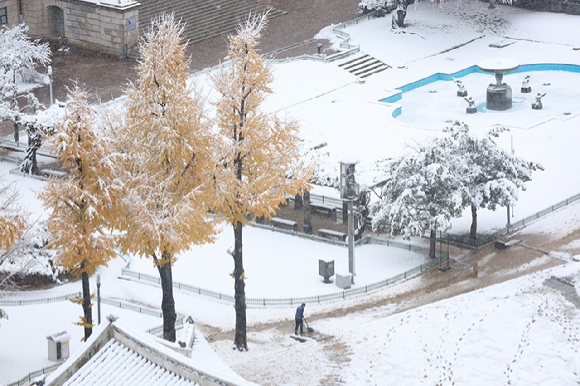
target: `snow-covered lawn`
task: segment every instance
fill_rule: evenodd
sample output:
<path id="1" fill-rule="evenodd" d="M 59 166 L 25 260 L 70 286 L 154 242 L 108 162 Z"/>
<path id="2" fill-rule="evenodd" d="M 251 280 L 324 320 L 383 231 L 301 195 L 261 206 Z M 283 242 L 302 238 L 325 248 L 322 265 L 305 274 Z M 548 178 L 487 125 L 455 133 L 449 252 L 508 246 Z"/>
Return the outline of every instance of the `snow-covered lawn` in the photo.
<path id="1" fill-rule="evenodd" d="M 351 360 L 338 368 L 327 360 L 322 346 L 314 341 L 301 344 L 274 331 L 255 332 L 249 329 L 250 353 L 234 353 L 226 341 L 213 346 L 242 376 L 274 385 L 316 384 L 332 371 L 337 371 L 345 385 L 418 384 L 470 385 L 477 384 L 571 384 L 578 379 L 580 360 L 577 353 L 580 313 L 561 294 L 542 285 L 551 275 L 572 277 L 578 290 L 580 264 L 573 262 L 563 266 L 392 316 L 389 306 L 316 322 L 316 330 L 333 337 Z M 407 11 L 408 28 L 397 32 L 390 31 L 390 17 L 368 21 L 345 29 L 351 36 L 351 43 L 393 67 L 367 78 L 362 85 L 352 76 L 336 63 L 295 62 L 275 66 L 274 94 L 265 103 L 266 110 L 301 121 L 301 136 L 309 147 L 326 142 L 319 166 L 336 177 L 339 160 L 348 155 L 359 158 L 357 180 L 370 185 L 376 173 L 375 161 L 408 152 L 405 146 L 437 136 L 435 128 L 422 129 L 390 119 L 391 108 L 377 101 L 391 95 L 394 89 L 438 72 L 453 73 L 491 57 L 511 57 L 522 63 L 564 63 L 580 65 L 580 39 L 580 17 L 534 12 L 501 6 L 491 12 L 486 3 L 472 2 L 459 10 L 455 2 L 443 3 L 441 8 L 428 2 L 418 2 Z M 247 227 L 244 233 L 244 263 L 247 272 L 247 297 L 299 297 L 338 291 L 336 286 L 323 284 L 318 273 L 318 259 L 336 260 L 336 272 L 347 272 L 347 249 Z M 499 140 L 500 147 L 514 152 L 525 159 L 542 163 L 546 170 L 534 174 L 526 192 L 522 192 L 512 221 L 518 220 L 580 192 L 580 160 L 577 149 L 580 138 L 580 116 L 564 120 L 552 120 L 530 128 L 515 128 Z M 12 382 L 47 364 L 46 336 L 65 329 L 72 335 L 71 350 L 79 346 L 82 328 L 74 325 L 82 309 L 66 301 L 47 305 L 4 308 L 11 318 L 0 322 L 0 383 Z M 234 244 L 230 227 L 225 227 L 216 244 L 194 248 L 179 259 L 173 273 L 175 280 L 224 293 L 232 293 L 231 271 L 234 263 L 226 251 Z M 372 284 L 423 262 L 422 256 L 394 248 L 367 246 L 356 249 L 357 285 Z M 126 262 L 120 258 L 98 271 L 103 275 L 102 296 L 158 307 L 161 301 L 160 288 L 118 279 Z M 231 305 L 176 290 L 176 309 L 182 315 L 192 315 L 197 322 L 220 329 L 233 329 L 236 316 Z M 580 230 L 580 204 L 576 204 L 549 216 L 526 229 L 530 233 L 545 233 L 558 240 Z M 23 206 L 38 218 L 44 214 L 34 194 L 42 188 L 43 182 L 8 175 L 7 170 L 15 165 L 0 164 L 6 179 L 18 183 Z M 295 307 L 248 308 L 248 325 L 285 320 L 291 332 Z M 142 331 L 161 324 L 161 319 L 104 306 L 104 314 L 115 313 Z M 80 291 L 79 282 L 62 285 L 46 291 L 0 294 L 12 299 L 43 298 Z M 505 226 L 505 210 L 479 212 L 479 229 L 485 232 Z M 307 305 L 307 314 L 337 310 L 356 304 L 361 299 L 348 299 L 342 302 Z M 577 239 L 553 254 L 569 259 L 580 254 L 580 246 Z M 132 258 L 131 269 L 156 274 L 150 260 Z M 410 289 L 421 279 L 411 279 L 368 297 Z M 452 232 L 466 233 L 471 219 L 468 212 L 454 221 Z M 545 113 L 559 104 L 558 95 L 546 89 Z M 549 86 L 580 90 L 577 76 L 571 76 L 566 84 L 554 82 Z M 441 111 L 437 122 L 466 118 L 463 111 L 453 116 Z M 516 42 L 503 49 L 493 48 L 488 45 L 508 38 Z M 474 123 L 473 131 L 480 136 L 487 128 Z M 517 76 L 510 84 L 517 91 L 522 83 Z M 541 80 L 531 77 L 534 93 Z M 315 188 L 314 193 L 328 194 L 328 189 Z M 448 97 L 454 104 L 458 99 L 452 91 Z M 481 91 L 479 83 L 468 88 Z M 445 98 L 444 92 L 437 92 L 436 97 Z M 328 37 L 328 28 L 320 34 Z M 96 288 L 93 276 L 90 288 Z"/>
<path id="2" fill-rule="evenodd" d="M 324 284 L 323 279 L 319 274 L 319 259 L 327 261 L 332 259 L 335 263 L 335 274 L 348 274 L 348 249 L 341 246 L 335 246 L 261 229 L 246 227 L 244 231 L 244 267 L 246 274 L 246 295 L 250 298 L 297 298 L 341 292 L 340 288 L 333 284 Z M 230 274 L 233 270 L 233 258 L 227 251 L 232 249 L 234 237 L 232 227 L 226 226 L 215 244 L 194 247 L 180 257 L 174 267 L 173 280 L 201 288 L 234 296 L 233 283 Z M 427 262 L 426 253 L 421 254 L 399 248 L 379 245 L 364 245 L 355 249 L 356 276 L 356 287 L 373 284 L 396 276 Z M 154 267 L 151 259 L 137 258 L 133 257 L 129 269 L 157 276 L 158 272 Z M 211 266 L 211 275 L 207 274 Z"/>

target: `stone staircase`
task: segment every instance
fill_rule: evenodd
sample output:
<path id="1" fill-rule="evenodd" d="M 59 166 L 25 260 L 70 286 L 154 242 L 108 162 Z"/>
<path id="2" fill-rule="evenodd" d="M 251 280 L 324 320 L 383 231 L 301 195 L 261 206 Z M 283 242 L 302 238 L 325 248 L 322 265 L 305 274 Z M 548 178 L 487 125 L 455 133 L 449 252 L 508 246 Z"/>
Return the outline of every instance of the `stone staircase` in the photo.
<path id="1" fill-rule="evenodd" d="M 352 73 L 356 76 L 360 78 L 365 78 L 371 75 L 385 70 L 392 67 L 379 60 L 367 54 L 363 54 L 363 55 L 341 64 L 338 66 Z"/>
<path id="2" fill-rule="evenodd" d="M 264 13 L 271 7 L 254 0 L 138 0 L 141 5 L 139 9 L 140 21 L 140 34 L 143 35 L 151 25 L 150 20 L 163 13 L 174 13 L 176 19 L 186 23 L 183 37 L 191 44 L 235 30 L 239 24 L 247 19 L 250 13 L 254 15 Z M 288 13 L 284 11 L 271 8 L 269 15 L 270 19 Z"/>

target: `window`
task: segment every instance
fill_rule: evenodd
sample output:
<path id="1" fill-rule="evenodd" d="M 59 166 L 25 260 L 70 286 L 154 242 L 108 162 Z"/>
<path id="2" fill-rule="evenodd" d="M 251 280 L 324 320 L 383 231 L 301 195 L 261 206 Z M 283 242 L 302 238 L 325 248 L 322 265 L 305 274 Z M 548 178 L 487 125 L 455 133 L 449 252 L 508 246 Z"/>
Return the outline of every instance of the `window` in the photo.
<path id="1" fill-rule="evenodd" d="M 7 24 L 7 9 L 5 6 L 4 8 L 0 8 L 0 25 Z"/>

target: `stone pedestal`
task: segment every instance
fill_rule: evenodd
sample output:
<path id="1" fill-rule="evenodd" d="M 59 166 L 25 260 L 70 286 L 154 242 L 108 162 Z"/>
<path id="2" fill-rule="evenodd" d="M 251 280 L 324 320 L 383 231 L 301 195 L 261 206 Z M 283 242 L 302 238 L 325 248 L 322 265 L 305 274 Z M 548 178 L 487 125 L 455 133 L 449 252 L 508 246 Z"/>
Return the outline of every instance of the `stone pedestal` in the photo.
<path id="1" fill-rule="evenodd" d="M 487 89 L 486 100 L 486 109 L 491 110 L 501 111 L 509 109 L 512 107 L 512 90 L 510 86 L 504 83 L 500 85 L 496 84 L 490 84 Z"/>
<path id="2" fill-rule="evenodd" d="M 477 107 L 467 107 L 466 109 L 466 113 L 469 114 L 473 114 L 477 113 Z"/>
<path id="3" fill-rule="evenodd" d="M 530 86 L 526 87 L 522 87 L 521 89 L 521 93 L 531 93 L 532 90 Z"/>

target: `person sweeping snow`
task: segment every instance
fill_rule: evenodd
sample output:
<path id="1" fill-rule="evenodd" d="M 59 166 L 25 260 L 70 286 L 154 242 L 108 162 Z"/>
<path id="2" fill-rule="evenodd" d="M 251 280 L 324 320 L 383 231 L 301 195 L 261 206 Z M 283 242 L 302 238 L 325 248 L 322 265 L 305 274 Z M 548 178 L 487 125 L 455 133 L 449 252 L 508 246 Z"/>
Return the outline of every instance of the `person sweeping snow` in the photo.
<path id="1" fill-rule="evenodd" d="M 295 320 L 296 324 L 295 325 L 295 335 L 298 335 L 298 327 L 300 327 L 300 335 L 303 335 L 303 329 L 304 313 L 305 303 L 303 303 L 298 307 L 296 311 Z"/>

